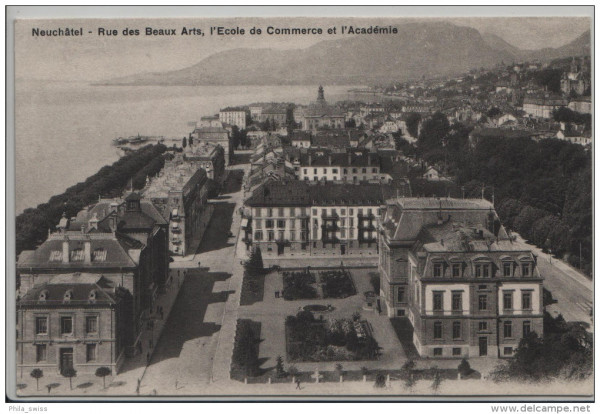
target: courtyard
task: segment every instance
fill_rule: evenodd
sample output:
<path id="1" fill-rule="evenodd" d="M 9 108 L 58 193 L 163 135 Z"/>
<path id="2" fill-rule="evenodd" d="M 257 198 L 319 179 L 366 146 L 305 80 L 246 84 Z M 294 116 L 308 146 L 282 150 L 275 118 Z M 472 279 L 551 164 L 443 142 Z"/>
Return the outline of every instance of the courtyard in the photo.
<path id="1" fill-rule="evenodd" d="M 249 305 L 239 307 L 238 319 L 247 319 L 260 324 L 260 343 L 258 356 L 262 375 L 267 375 L 275 368 L 277 357 L 282 356 L 286 370 L 292 364 L 299 372 L 313 372 L 317 370 L 324 372 L 335 372 L 337 363 L 342 363 L 347 375 L 362 377 L 361 372 L 365 369 L 373 371 L 386 370 L 399 370 L 407 360 L 407 356 L 390 320 L 385 314 L 380 314 L 374 309 L 367 310 L 363 308 L 365 304 L 365 292 L 374 291 L 369 279 L 374 269 L 357 268 L 345 268 L 357 293 L 343 298 L 324 298 L 320 295 L 307 299 L 286 300 L 278 293 L 284 291 L 284 280 L 282 272 L 270 272 L 264 278 L 264 293 L 261 301 L 254 301 Z M 310 305 L 321 305 L 326 311 L 315 313 L 317 320 L 322 316 L 324 320 L 353 320 L 353 315 L 361 314 L 359 320 L 369 327 L 370 334 L 379 346 L 379 357 L 371 359 L 332 361 L 290 361 L 286 346 L 286 317 L 295 316 L 306 307 L 310 309 L 320 309 Z M 310 270 L 318 274 L 319 270 Z"/>

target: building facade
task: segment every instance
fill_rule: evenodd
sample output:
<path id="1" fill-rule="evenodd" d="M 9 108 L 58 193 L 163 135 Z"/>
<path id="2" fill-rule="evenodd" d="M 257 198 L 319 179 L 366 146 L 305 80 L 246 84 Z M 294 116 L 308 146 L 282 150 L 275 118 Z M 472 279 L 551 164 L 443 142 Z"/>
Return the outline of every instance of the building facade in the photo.
<path id="1" fill-rule="evenodd" d="M 245 129 L 247 124 L 246 122 L 248 113 L 245 109 L 239 108 L 225 108 L 220 110 L 219 115 L 219 121 L 222 123 L 231 125 L 236 126 L 240 129 Z"/>
<path id="2" fill-rule="evenodd" d="M 158 176 L 148 181 L 146 187 L 142 190 L 144 197 L 152 202 L 163 217 L 169 223 L 168 238 L 169 251 L 176 255 L 184 256 L 194 252 L 202 238 L 212 216 L 213 206 L 207 202 L 211 185 L 206 172 L 203 168 L 198 168 L 195 163 L 189 163 L 180 156 L 166 162 Z"/>
<path id="3" fill-rule="evenodd" d="M 542 98 L 526 97 L 523 102 L 523 110 L 525 113 L 534 117 L 545 118 L 549 119 L 553 117 L 553 112 L 561 107 L 567 106 L 568 102 L 561 98 Z"/>
<path id="4" fill-rule="evenodd" d="M 189 135 L 193 137 L 194 145 L 202 145 L 206 144 L 219 145 L 224 149 L 225 166 L 228 166 L 234 153 L 232 137 L 230 135 L 229 131 L 221 127 L 201 127 L 196 129 Z"/>
<path id="5" fill-rule="evenodd" d="M 413 342 L 420 356 L 435 358 L 494 357 L 510 357 L 518 346 L 520 339 L 532 332 L 543 335 L 543 281 L 531 251 L 513 242 L 500 223 L 491 203 L 485 200 L 397 198 L 388 202 L 381 223 L 379 269 L 381 276 L 381 296 L 389 317 L 408 317 L 414 329 Z"/>
<path id="6" fill-rule="evenodd" d="M 312 130 L 312 131 L 324 128 L 331 129 L 345 129 L 345 113 L 341 110 L 335 107 L 328 105 L 324 97 L 324 90 L 322 86 L 319 86 L 317 100 L 306 108 L 303 113 L 297 115 L 302 116 L 301 122 L 303 130 Z"/>
<path id="7" fill-rule="evenodd" d="M 27 376 L 34 367 L 47 372 L 62 373 L 65 369 L 73 368 L 80 374 L 94 374 L 98 367 L 108 367 L 114 375 L 118 372 L 124 361 L 126 342 L 131 322 L 131 297 L 125 289 L 118 287 L 102 275 L 95 273 L 70 273 L 54 275 L 48 282 L 35 286 L 17 301 L 17 362 L 18 374 Z"/>
<path id="8" fill-rule="evenodd" d="M 377 236 L 376 225 L 384 195 L 383 187 L 378 184 L 364 184 L 358 185 L 325 183 L 316 185 L 301 181 L 268 182 L 257 188 L 245 204 L 249 213 L 244 228 L 248 247 L 259 247 L 264 258 L 310 256 L 342 257 L 349 256 L 377 256 Z"/>

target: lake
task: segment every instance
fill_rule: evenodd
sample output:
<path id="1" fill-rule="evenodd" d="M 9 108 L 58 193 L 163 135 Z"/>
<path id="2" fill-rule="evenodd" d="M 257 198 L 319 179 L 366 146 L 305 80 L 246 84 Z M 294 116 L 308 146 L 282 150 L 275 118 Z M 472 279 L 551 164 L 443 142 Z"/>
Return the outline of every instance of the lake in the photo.
<path id="1" fill-rule="evenodd" d="M 221 107 L 248 104 L 254 102 L 291 102 L 306 104 L 316 99 L 318 85 L 298 86 L 110 86 L 93 86 L 87 83 L 82 83 L 17 80 L 15 87 L 16 177 L 16 213 L 45 202 L 53 195 L 62 193 L 65 189 L 83 180 L 98 171 L 102 166 L 113 163 L 120 157 L 110 141 L 119 136 L 127 137 L 133 135 L 162 135 L 168 137 L 186 136 L 191 130 L 188 122 L 199 121 L 200 117 L 217 113 Z M 347 90 L 358 85 L 339 86 L 325 86 L 325 97 L 330 102 L 347 98 Z"/>

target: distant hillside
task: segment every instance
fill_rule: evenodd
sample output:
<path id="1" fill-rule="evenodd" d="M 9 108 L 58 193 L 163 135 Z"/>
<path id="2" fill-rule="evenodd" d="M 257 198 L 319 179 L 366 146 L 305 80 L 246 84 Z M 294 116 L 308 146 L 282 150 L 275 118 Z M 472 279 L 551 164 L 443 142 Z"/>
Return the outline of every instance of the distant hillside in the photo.
<path id="1" fill-rule="evenodd" d="M 530 51 L 530 58 L 546 61 L 554 59 L 564 58 L 572 56 L 591 56 L 591 32 L 588 30 L 571 42 L 558 48 L 546 48 L 536 51 Z"/>
<path id="2" fill-rule="evenodd" d="M 496 36 L 487 34 L 483 36 L 475 29 L 446 23 L 410 23 L 397 26 L 399 34 L 389 35 L 360 35 L 342 39 L 322 41 L 306 49 L 286 50 L 260 49 L 235 49 L 216 53 L 189 67 L 180 70 L 158 73 L 142 74 L 108 80 L 102 84 L 121 85 L 147 85 L 294 84 L 372 84 L 458 74 L 474 68 L 489 67 L 501 62 L 509 63 L 520 60 L 527 51 L 522 51 Z M 577 48 L 570 44 L 551 51 L 566 49 L 555 53 L 566 53 Z"/>

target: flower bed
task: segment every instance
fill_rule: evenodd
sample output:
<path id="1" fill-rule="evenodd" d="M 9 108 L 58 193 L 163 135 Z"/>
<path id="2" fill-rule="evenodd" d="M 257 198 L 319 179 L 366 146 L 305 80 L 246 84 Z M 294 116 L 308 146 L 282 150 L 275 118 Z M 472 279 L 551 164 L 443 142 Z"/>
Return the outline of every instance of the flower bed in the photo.
<path id="1" fill-rule="evenodd" d="M 319 273 L 320 281 L 322 285 L 323 295 L 324 298 L 345 298 L 356 294 L 356 290 L 349 272 L 341 270 L 330 270 Z"/>
<path id="2" fill-rule="evenodd" d="M 315 319 L 313 314 L 309 311 L 301 311 L 295 316 L 289 316 L 286 320 L 286 348 L 289 362 L 322 361 L 348 361 L 377 359 L 379 355 L 379 347 L 376 340 L 371 336 L 369 330 L 360 328 L 361 324 L 356 324 L 348 319 L 343 319 L 328 321 Z M 356 331 L 359 326 L 359 332 Z"/>
<path id="3" fill-rule="evenodd" d="M 304 271 L 305 272 L 283 272 L 283 296 L 286 300 L 309 299 L 317 298 L 317 289 L 313 286 L 316 282 L 316 278 L 312 273 Z"/>

